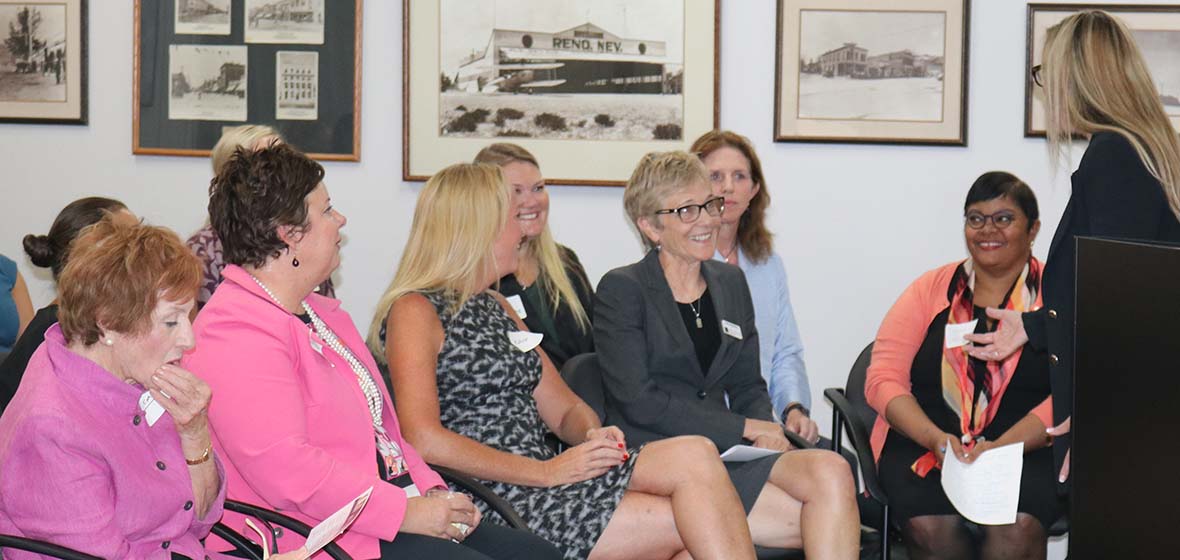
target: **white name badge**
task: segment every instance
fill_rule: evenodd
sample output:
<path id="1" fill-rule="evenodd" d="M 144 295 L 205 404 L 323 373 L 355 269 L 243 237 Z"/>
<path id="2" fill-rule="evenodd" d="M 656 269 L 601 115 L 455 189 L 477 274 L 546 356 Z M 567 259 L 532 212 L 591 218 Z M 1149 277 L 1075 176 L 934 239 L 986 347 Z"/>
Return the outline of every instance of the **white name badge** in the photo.
<path id="1" fill-rule="evenodd" d="M 945 328 L 945 344 L 946 348 L 956 348 L 966 345 L 968 342 L 963 335 L 974 333 L 978 319 L 967 322 L 955 324 L 948 323 Z"/>
<path id="2" fill-rule="evenodd" d="M 508 331 L 508 337 L 511 343 L 521 352 L 529 352 L 539 345 L 543 338 L 543 334 L 526 331 Z"/>
<path id="3" fill-rule="evenodd" d="M 721 323 L 723 332 L 725 334 L 739 340 L 743 339 L 741 327 L 724 319 Z"/>
<path id="4" fill-rule="evenodd" d="M 145 391 L 139 398 L 139 407 L 144 413 L 146 421 L 149 427 L 154 425 L 164 413 L 165 409 L 154 399 L 149 391 Z"/>
<path id="5" fill-rule="evenodd" d="M 514 295 L 506 297 L 506 299 L 520 319 L 525 319 L 528 315 L 526 311 L 521 298 L 520 295 Z"/>

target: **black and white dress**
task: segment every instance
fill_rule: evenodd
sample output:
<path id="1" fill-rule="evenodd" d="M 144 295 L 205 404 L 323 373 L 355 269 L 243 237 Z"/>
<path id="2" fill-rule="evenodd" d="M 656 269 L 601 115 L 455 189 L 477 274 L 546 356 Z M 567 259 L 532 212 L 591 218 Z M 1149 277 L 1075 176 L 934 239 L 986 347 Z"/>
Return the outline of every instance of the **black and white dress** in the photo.
<path id="1" fill-rule="evenodd" d="M 493 295 L 487 291 L 476 295 L 452 315 L 449 297 L 437 292 L 422 294 L 436 307 L 446 338 L 438 357 L 437 378 L 441 422 L 447 429 L 499 450 L 539 460 L 551 459 L 556 453 L 544 441 L 545 428 L 532 393 L 541 379 L 541 359 L 535 351 L 521 352 L 509 341 L 508 333 L 519 329 Z M 507 500 L 537 534 L 560 547 L 567 559 L 586 559 L 606 527 L 630 482 L 638 452 L 631 449 L 629 461 L 599 477 L 578 483 L 546 488 L 527 487 L 485 480 L 496 493 Z"/>

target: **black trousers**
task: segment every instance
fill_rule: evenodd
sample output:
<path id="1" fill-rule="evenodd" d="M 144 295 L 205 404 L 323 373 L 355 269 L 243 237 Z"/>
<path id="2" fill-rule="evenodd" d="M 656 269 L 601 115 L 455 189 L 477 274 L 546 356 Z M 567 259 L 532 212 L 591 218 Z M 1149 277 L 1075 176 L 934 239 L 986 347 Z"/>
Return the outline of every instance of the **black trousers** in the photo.
<path id="1" fill-rule="evenodd" d="M 449 540 L 415 534 L 399 533 L 394 541 L 380 541 L 381 560 L 404 560 L 408 558 L 424 558 L 447 560 L 561 560 L 562 554 L 554 545 L 530 532 L 513 529 L 485 521 L 461 543 L 457 545 Z"/>

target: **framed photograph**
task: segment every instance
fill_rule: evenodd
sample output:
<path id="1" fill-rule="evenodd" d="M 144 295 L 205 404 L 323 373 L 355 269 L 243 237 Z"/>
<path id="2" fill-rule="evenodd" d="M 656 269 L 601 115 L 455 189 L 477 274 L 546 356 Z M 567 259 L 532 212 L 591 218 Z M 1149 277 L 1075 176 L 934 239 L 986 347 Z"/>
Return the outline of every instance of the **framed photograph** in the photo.
<path id="1" fill-rule="evenodd" d="M 894 0 L 884 8 L 879 0 L 778 0 L 775 127 L 775 141 L 874 143 L 966 146 L 967 140 L 968 45 L 970 0 Z"/>
<path id="2" fill-rule="evenodd" d="M 515 142 L 535 153 L 550 184 L 623 185 L 642 155 L 652 151 L 687 149 L 695 138 L 718 125 L 718 43 L 720 0 L 569 0 L 556 4 L 548 0 L 500 0 L 491 3 L 462 0 L 404 0 L 403 179 L 423 180 L 449 164 L 471 160 L 480 149 L 493 142 Z"/>
<path id="3" fill-rule="evenodd" d="M 265 124 L 274 128 L 292 145 L 319 160 L 360 161 L 362 0 L 136 0 L 133 93 L 133 154 L 207 157 L 226 128 L 243 124 Z"/>
<path id="4" fill-rule="evenodd" d="M 0 123 L 69 124 L 87 124 L 87 0 L 18 1 L 0 0 Z"/>
<path id="5" fill-rule="evenodd" d="M 1083 4 L 1029 4 L 1027 10 L 1027 52 L 1024 76 L 1025 96 L 1024 136 L 1029 137 L 1045 137 L 1045 114 L 1042 94 L 1031 78 L 1031 68 L 1040 63 L 1047 30 L 1068 16 L 1083 10 L 1103 10 L 1121 20 L 1129 29 L 1146 61 L 1156 85 L 1166 112 L 1175 127 L 1180 131 L 1180 57 L 1180 4 L 1163 5 Z"/>

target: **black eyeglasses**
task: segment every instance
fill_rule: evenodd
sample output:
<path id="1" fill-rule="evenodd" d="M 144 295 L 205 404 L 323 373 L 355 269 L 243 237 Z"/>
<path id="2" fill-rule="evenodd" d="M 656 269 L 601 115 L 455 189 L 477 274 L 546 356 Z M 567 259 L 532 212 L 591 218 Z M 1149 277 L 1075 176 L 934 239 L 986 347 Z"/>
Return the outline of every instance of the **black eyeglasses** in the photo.
<path id="1" fill-rule="evenodd" d="M 1032 67 L 1030 71 L 1030 74 L 1033 81 L 1038 87 L 1044 87 L 1042 81 L 1042 65 L 1039 64 Z"/>
<path id="2" fill-rule="evenodd" d="M 994 214 L 987 215 L 975 212 L 969 213 L 965 216 L 965 222 L 968 227 L 972 229 L 982 229 L 987 223 L 990 220 L 997 229 L 1005 229 L 1012 225 L 1017 220 L 1017 216 L 1010 212 L 1002 211 Z"/>
<path id="3" fill-rule="evenodd" d="M 654 213 L 658 215 L 667 214 L 676 214 L 683 223 L 692 223 L 699 219 L 702 208 L 711 216 L 720 216 L 724 210 L 724 197 L 715 197 L 701 204 L 691 204 L 672 209 L 666 209 L 658 210 Z"/>

